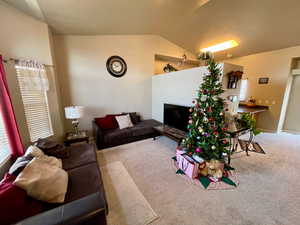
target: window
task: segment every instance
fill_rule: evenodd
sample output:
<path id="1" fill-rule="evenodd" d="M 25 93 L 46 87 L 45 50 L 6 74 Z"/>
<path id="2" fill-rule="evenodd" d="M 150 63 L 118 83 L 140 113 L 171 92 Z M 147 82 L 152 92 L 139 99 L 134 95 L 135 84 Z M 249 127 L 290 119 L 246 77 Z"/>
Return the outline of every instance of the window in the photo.
<path id="1" fill-rule="evenodd" d="M 17 77 L 24 106 L 25 115 L 30 136 L 32 142 L 36 141 L 40 138 L 45 138 L 53 135 L 53 133 L 49 111 L 47 92 L 48 88 L 44 88 L 45 78 L 42 78 L 42 75 L 46 77 L 46 70 L 42 67 L 33 67 L 21 65 L 16 65 Z"/>
<path id="2" fill-rule="evenodd" d="M 246 100 L 247 88 L 248 84 L 248 80 L 246 79 L 245 79 L 241 81 L 241 85 L 240 92 L 239 100 L 244 101 Z"/>
<path id="3" fill-rule="evenodd" d="M 9 150 L 8 140 L 5 129 L 2 118 L 1 114 L 0 116 L 0 163 L 4 161 L 10 154 L 10 148 Z"/>

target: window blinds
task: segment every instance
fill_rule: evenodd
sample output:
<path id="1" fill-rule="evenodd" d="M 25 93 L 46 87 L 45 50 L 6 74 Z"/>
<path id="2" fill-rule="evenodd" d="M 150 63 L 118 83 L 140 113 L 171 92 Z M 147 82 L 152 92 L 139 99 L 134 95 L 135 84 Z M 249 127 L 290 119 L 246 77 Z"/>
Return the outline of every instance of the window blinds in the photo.
<path id="1" fill-rule="evenodd" d="M 8 140 L 5 129 L 2 118 L 1 114 L 0 116 L 0 163 L 7 158 L 10 154 L 9 146 L 8 144 Z"/>
<path id="2" fill-rule="evenodd" d="M 41 74 L 46 74 L 45 68 L 34 68 L 23 66 L 25 65 L 19 66 L 17 64 L 16 68 L 18 81 L 23 102 L 26 120 L 29 131 L 31 141 L 33 142 L 38 140 L 40 138 L 45 138 L 53 135 L 53 133 L 49 111 L 48 101 L 47 96 L 47 92 L 48 88 L 35 88 L 36 84 L 33 86 L 28 85 L 30 82 L 33 83 L 32 80 L 41 77 Z"/>

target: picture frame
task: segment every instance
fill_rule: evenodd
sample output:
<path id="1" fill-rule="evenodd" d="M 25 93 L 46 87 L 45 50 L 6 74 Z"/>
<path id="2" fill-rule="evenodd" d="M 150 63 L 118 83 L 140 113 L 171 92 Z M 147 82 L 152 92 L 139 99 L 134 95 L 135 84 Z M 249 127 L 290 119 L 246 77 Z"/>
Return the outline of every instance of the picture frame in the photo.
<path id="1" fill-rule="evenodd" d="M 268 84 L 269 82 L 269 77 L 260 77 L 258 80 L 258 84 Z"/>

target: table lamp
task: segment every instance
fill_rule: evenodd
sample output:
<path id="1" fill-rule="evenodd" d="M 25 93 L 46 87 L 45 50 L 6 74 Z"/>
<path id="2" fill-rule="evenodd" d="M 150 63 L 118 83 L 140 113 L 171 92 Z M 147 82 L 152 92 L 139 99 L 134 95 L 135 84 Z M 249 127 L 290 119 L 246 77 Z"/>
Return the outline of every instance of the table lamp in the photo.
<path id="1" fill-rule="evenodd" d="M 78 119 L 82 118 L 84 114 L 84 107 L 82 106 L 67 106 L 69 107 L 65 107 L 65 117 L 68 119 L 72 120 L 72 124 L 74 131 L 75 135 L 78 135 L 79 133 L 78 128 L 79 124 L 79 120 Z"/>

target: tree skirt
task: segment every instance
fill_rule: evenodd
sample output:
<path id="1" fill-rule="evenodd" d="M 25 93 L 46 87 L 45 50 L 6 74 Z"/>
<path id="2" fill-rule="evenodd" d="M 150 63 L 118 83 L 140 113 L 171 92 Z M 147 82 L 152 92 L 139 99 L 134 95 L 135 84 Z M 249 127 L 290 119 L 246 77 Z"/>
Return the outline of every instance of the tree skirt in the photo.
<path id="1" fill-rule="evenodd" d="M 222 177 L 220 181 L 215 182 L 211 181 L 208 177 L 201 176 L 194 179 L 191 178 L 185 175 L 184 171 L 180 170 L 177 164 L 176 158 L 172 158 L 172 164 L 177 175 L 180 177 L 184 178 L 188 183 L 200 186 L 201 187 L 206 190 L 224 190 L 235 189 L 239 184 L 236 173 L 234 170 L 228 170 L 228 177 Z"/>

